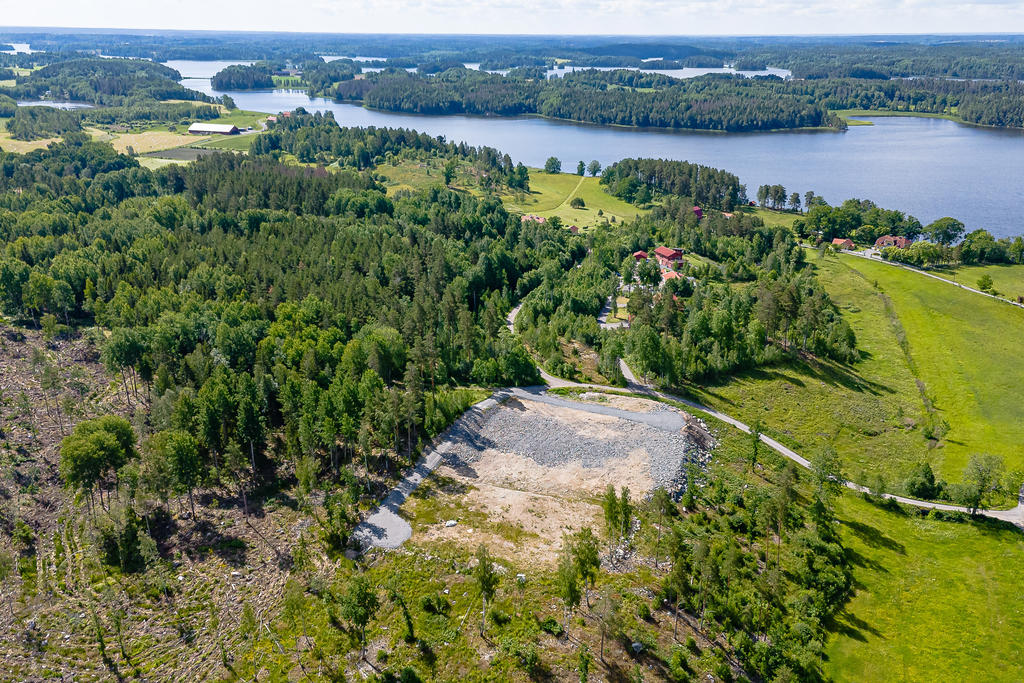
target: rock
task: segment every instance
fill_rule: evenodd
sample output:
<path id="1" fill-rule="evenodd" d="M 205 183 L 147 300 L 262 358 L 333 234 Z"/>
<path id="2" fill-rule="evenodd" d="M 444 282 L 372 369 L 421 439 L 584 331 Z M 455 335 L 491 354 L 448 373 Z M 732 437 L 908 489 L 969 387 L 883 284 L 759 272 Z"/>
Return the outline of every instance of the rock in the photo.
<path id="1" fill-rule="evenodd" d="M 635 654 L 639 654 L 643 651 L 644 647 L 643 643 L 637 642 L 632 642 L 631 648 Z"/>
<path id="2" fill-rule="evenodd" d="M 232 577 L 237 577 L 241 576 L 240 572 L 236 571 L 232 571 L 231 574 Z"/>
<path id="3" fill-rule="evenodd" d="M 455 520 L 447 520 L 444 525 L 444 526 L 449 528 L 452 527 L 456 526 L 458 522 Z"/>
<path id="4" fill-rule="evenodd" d="M 177 574 L 176 580 L 180 582 L 184 580 L 184 576 L 180 574 L 178 576 Z"/>

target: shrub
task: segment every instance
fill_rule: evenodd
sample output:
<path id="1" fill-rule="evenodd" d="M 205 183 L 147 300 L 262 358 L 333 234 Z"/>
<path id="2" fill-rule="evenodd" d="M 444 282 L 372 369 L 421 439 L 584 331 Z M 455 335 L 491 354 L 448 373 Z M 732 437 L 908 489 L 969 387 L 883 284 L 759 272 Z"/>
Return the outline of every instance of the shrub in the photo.
<path id="1" fill-rule="evenodd" d="M 560 637 L 564 632 L 563 628 L 555 618 L 551 616 L 547 616 L 543 621 L 539 622 L 539 628 L 543 631 L 555 637 Z"/>

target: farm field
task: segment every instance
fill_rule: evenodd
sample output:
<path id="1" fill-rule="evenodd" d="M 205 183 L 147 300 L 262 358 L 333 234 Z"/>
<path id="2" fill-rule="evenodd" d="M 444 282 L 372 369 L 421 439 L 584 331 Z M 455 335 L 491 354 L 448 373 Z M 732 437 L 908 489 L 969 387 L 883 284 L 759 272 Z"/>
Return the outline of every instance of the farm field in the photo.
<path id="1" fill-rule="evenodd" d="M 534 214 L 544 217 L 559 216 L 565 225 L 577 225 L 583 227 L 595 225 L 605 219 L 620 221 L 648 212 L 605 192 L 597 178 L 566 173 L 550 174 L 538 169 L 530 169 L 530 194 L 525 196 L 513 196 L 505 198 L 505 203 L 511 210 L 527 214 Z M 584 199 L 585 207 L 577 209 L 570 206 L 570 202 L 575 196 Z M 598 217 L 598 211 L 602 211 L 603 215 Z"/>
<path id="2" fill-rule="evenodd" d="M 851 256 L 841 256 L 840 261 L 872 282 L 889 298 L 906 334 L 906 341 L 918 375 L 940 416 L 951 426 L 943 447 L 935 450 L 934 462 L 943 476 L 955 481 L 971 454 L 988 453 L 1004 457 L 1008 469 L 1024 468 L 1024 457 L 1020 445 L 1024 440 L 1024 405 L 1020 400 L 1020 387 L 1024 385 L 1024 369 L 1019 362 L 1024 346 L 1020 332 L 1024 319 L 1024 310 L 949 285 L 907 270 Z"/>
<path id="3" fill-rule="evenodd" d="M 1024 678 L 1024 611 L 1020 611 L 1020 597 L 1024 589 L 1024 579 L 1018 569 L 1024 562 L 1024 536 L 1016 529 L 983 523 L 956 523 L 903 515 L 876 507 L 853 494 L 846 494 L 837 505 L 844 545 L 853 553 L 856 593 L 839 617 L 833 636 L 826 645 L 826 673 L 837 681 L 909 681 L 970 680 L 983 670 L 988 681 L 1018 681 Z"/>
<path id="4" fill-rule="evenodd" d="M 232 136 L 214 136 L 202 138 L 190 145 L 192 147 L 247 152 L 250 148 L 254 138 L 253 135 L 234 135 Z"/>
<path id="5" fill-rule="evenodd" d="M 145 154 L 150 152 L 166 150 L 182 146 L 196 141 L 196 137 L 185 134 L 154 130 L 136 133 L 114 134 L 111 144 L 118 152 L 127 153 L 129 146 L 137 154 Z"/>

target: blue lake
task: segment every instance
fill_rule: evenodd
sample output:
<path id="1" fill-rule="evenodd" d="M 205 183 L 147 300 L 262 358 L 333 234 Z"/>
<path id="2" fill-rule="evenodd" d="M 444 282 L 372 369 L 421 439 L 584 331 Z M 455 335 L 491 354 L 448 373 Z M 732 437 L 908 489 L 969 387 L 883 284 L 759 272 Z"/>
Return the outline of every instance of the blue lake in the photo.
<path id="1" fill-rule="evenodd" d="M 946 215 L 963 220 L 969 229 L 986 228 L 997 236 L 1024 234 L 1024 223 L 1018 203 L 1024 193 L 1024 132 L 967 126 L 935 118 L 873 117 L 873 126 L 855 126 L 844 132 L 813 131 L 728 134 L 616 128 L 558 122 L 535 117 L 505 118 L 459 116 L 422 116 L 381 112 L 319 98 L 310 99 L 301 89 L 228 93 L 242 109 L 275 113 L 302 107 L 310 111 L 332 111 L 340 125 L 411 128 L 451 140 L 494 147 L 531 166 L 542 166 L 549 156 L 561 158 L 564 168 L 575 168 L 576 161 L 596 159 L 605 165 L 626 157 L 652 157 L 684 160 L 719 167 L 739 175 L 752 197 L 760 184 L 783 184 L 788 192 L 812 190 L 834 204 L 852 197 L 872 200 L 883 207 L 904 210 L 926 223 Z M 184 79 L 183 85 L 215 96 L 208 79 Z"/>

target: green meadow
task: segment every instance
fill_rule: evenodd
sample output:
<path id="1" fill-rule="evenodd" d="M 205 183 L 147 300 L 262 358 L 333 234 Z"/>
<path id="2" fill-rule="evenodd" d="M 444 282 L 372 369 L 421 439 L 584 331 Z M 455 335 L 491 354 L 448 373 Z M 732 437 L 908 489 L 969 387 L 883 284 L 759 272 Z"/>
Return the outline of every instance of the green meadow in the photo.
<path id="1" fill-rule="evenodd" d="M 837 505 L 844 544 L 853 560 L 856 593 L 839 616 L 827 645 L 826 673 L 836 681 L 1024 681 L 1024 610 L 1020 609 L 1024 586 L 1024 537 L 1018 529 L 987 523 L 957 523 L 901 514 L 876 507 L 853 494 L 846 494 Z"/>
<path id="2" fill-rule="evenodd" d="M 1020 296 L 1024 296 L 1024 265 L 1012 264 L 990 264 L 988 265 L 962 265 L 936 269 L 935 274 L 955 281 L 961 284 L 976 288 L 978 284 L 978 279 L 984 275 L 989 275 L 992 279 L 995 290 L 1001 296 L 1015 300 Z"/>
<path id="3" fill-rule="evenodd" d="M 514 195 L 504 200 L 510 210 L 527 214 L 534 214 L 545 217 L 559 216 L 565 225 L 577 225 L 582 228 L 595 225 L 606 219 L 619 221 L 632 218 L 647 211 L 605 192 L 598 178 L 565 173 L 551 174 L 538 169 L 530 169 L 530 193 L 526 195 Z M 584 200 L 584 208 L 574 208 L 569 204 L 575 196 Z"/>
<path id="4" fill-rule="evenodd" d="M 890 488 L 897 489 L 915 463 L 927 460 L 946 481 L 959 481 L 966 462 L 975 452 L 1002 455 L 1009 470 L 1024 467 L 1024 407 L 1018 397 L 1024 374 L 1018 361 L 1024 350 L 1019 331 L 1024 318 L 1022 310 L 906 270 L 850 256 L 820 258 L 811 250 L 807 256 L 838 308 L 856 332 L 862 360 L 850 367 L 812 358 L 742 374 L 722 382 L 691 388 L 696 397 L 749 423 L 761 419 L 767 431 L 806 456 L 831 446 L 839 453 L 849 476 L 861 482 L 881 476 Z M 927 426 L 948 423 L 948 431 L 942 439 L 929 439 Z"/>
<path id="5" fill-rule="evenodd" d="M 941 475 L 955 481 L 971 454 L 988 453 L 1003 456 L 1009 469 L 1024 468 L 1024 404 L 1021 400 L 1021 388 L 1024 384 L 1024 365 L 1019 361 L 1024 353 L 1024 340 L 1020 334 L 1024 320 L 1024 310 L 903 269 L 851 256 L 840 256 L 840 262 L 859 273 L 889 299 L 906 335 L 906 345 L 918 376 L 933 406 L 950 427 L 942 447 L 935 449 L 933 459 Z"/>

